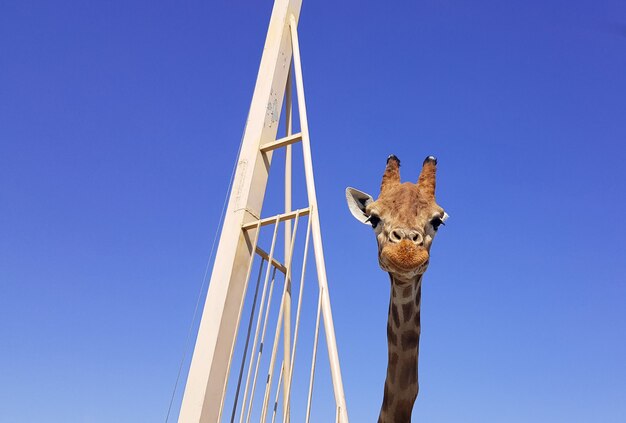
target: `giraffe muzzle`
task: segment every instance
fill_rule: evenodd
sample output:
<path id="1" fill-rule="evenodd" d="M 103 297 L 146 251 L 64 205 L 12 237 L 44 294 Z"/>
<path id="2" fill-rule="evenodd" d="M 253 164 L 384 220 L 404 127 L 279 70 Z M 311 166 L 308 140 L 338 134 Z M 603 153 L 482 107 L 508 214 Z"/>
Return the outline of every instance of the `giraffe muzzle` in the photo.
<path id="1" fill-rule="evenodd" d="M 399 242 L 395 243 L 389 243 L 384 246 L 381 252 L 381 264 L 385 270 L 394 273 L 400 273 L 404 274 L 409 273 L 417 275 L 423 273 L 427 268 L 429 260 L 429 254 L 426 249 L 405 238 Z"/>

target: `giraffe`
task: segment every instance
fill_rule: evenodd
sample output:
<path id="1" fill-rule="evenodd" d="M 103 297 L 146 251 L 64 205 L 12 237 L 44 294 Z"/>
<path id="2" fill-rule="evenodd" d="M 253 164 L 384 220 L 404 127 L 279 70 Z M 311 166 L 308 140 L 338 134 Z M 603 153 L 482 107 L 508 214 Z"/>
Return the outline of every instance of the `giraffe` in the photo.
<path id="1" fill-rule="evenodd" d="M 378 259 L 380 267 L 390 275 L 391 286 L 387 328 L 388 362 L 383 398 L 378 423 L 410 423 L 413 406 L 418 394 L 418 360 L 420 331 L 421 281 L 429 263 L 431 243 L 440 225 L 444 224 L 449 215 L 435 202 L 436 157 L 429 156 L 424 160 L 420 176 L 416 184 L 408 182 L 400 183 L 400 160 L 394 155 L 390 155 L 387 160 L 379 196 L 376 201 L 368 194 L 353 188 L 347 188 L 346 193 L 349 209 L 357 220 L 372 226 L 378 243 Z"/>

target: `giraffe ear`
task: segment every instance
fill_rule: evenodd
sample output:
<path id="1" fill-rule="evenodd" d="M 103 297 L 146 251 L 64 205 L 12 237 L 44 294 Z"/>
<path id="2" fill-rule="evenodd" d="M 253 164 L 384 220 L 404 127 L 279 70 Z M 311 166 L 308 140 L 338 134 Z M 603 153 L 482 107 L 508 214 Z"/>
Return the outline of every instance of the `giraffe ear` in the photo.
<path id="1" fill-rule="evenodd" d="M 353 216 L 362 223 L 367 224 L 368 215 L 366 213 L 366 209 L 367 205 L 374 201 L 372 197 L 368 194 L 354 188 L 348 187 L 346 190 L 346 197 L 349 209 Z"/>

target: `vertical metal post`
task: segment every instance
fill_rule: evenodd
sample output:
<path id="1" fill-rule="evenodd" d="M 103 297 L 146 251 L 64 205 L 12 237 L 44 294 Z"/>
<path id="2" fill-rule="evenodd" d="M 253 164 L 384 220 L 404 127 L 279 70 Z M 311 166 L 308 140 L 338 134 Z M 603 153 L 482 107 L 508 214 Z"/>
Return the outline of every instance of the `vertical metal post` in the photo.
<path id="1" fill-rule="evenodd" d="M 271 357 L 270 361 L 263 405 L 261 417 L 261 423 L 265 423 L 268 404 L 271 389 L 273 372 L 275 363 L 280 334 L 280 326 L 284 317 L 284 309 L 282 306 L 279 310 L 277 327 L 275 333 Z M 289 256 L 292 256 L 299 219 L 299 213 L 298 211 L 295 217 L 294 228 L 292 236 L 292 241 L 289 247 Z M 289 261 L 285 264 L 287 270 L 285 275 L 285 279 L 291 274 L 291 261 Z M 287 285 L 284 285 L 281 304 L 284 305 L 284 299 L 286 295 Z M 280 389 L 280 383 L 279 385 L 277 389 Z"/>
<path id="2" fill-rule="evenodd" d="M 312 227 L 313 242 L 318 280 L 322 297 L 322 311 L 332 378 L 336 404 L 340 409 L 340 421 L 344 422 L 348 421 L 344 392 L 341 374 L 329 296 L 327 286 L 327 281 L 322 242 L 314 179 L 307 117 L 298 37 L 297 32 L 297 22 L 294 15 L 290 19 L 290 24 L 293 54 L 293 60 L 299 112 L 305 173 L 309 206 L 311 210 L 310 216 Z"/>
<path id="3" fill-rule="evenodd" d="M 252 366 L 254 360 L 258 336 L 262 316 L 263 318 L 263 328 L 260 342 L 261 342 L 257 358 L 253 382 L 250 398 L 248 420 L 253 406 L 254 391 L 256 386 L 256 380 L 263 347 L 266 326 L 269 315 L 270 307 L 272 298 L 272 294 L 275 278 L 276 269 L 274 266 L 269 292 L 267 299 L 267 307 L 265 313 L 263 311 L 263 304 L 265 297 L 265 289 L 267 285 L 272 267 L 272 262 L 274 255 L 275 242 L 279 224 L 279 217 L 277 217 L 274 223 L 274 230 L 271 245 L 270 252 L 268 256 L 268 267 L 266 271 L 264 286 L 260 308 L 259 318 L 257 320 L 255 335 L 252 347 L 252 353 L 250 359 L 243 400 L 242 405 L 240 423 L 243 419 L 243 415 L 246 407 L 246 400 L 248 389 L 248 385 L 250 378 Z"/>
<path id="4" fill-rule="evenodd" d="M 283 395 L 283 420 L 289 422 L 288 395 L 289 397 L 288 384 L 290 377 L 289 371 L 291 368 L 290 362 L 291 336 L 291 278 L 290 274 L 285 274 L 285 281 L 287 287 L 284 302 L 284 335 L 283 339 L 284 347 L 284 367 L 285 371 Z M 292 145 L 285 146 L 285 213 L 292 211 Z M 292 135 L 292 89 L 291 66 L 290 68 L 287 79 L 285 95 L 286 99 L 285 104 L 286 132 L 286 136 Z M 289 248 L 291 244 L 291 221 L 285 221 L 285 239 L 284 248 L 285 263 L 290 262 L 289 252 Z"/>
<path id="5" fill-rule="evenodd" d="M 292 383 L 293 370 L 296 357 L 296 349 L 298 338 L 302 301 L 304 290 L 304 284 L 307 264 L 311 225 L 311 220 L 309 219 L 307 226 L 306 238 L 305 240 L 303 258 L 300 283 L 298 302 L 296 316 L 295 327 L 291 357 L 292 357 L 291 366 L 289 373 L 289 379 L 287 382 L 287 388 L 288 393 L 287 398 L 287 403 L 284 405 L 288 410 L 290 406 L 290 395 Z M 284 416 L 283 423 L 286 423 L 288 415 Z"/>
<path id="6" fill-rule="evenodd" d="M 320 315 L 322 303 L 323 292 L 324 291 L 320 290 L 318 299 L 315 332 L 313 344 L 313 350 L 311 364 L 308 395 L 307 398 L 306 421 L 304 422 L 309 423 L 310 419 L 312 401 L 312 397 L 316 362 L 317 350 L 319 331 Z"/>

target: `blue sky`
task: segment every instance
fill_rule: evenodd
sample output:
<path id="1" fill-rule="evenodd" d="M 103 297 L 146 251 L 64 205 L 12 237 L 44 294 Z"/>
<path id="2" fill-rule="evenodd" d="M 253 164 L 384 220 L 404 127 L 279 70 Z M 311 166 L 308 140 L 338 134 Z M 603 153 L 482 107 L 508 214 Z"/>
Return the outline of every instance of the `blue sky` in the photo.
<path id="1" fill-rule="evenodd" d="M 438 1 L 384 3 L 304 1 L 299 25 L 313 154 L 332 303 L 350 417 L 355 422 L 374 421 L 380 406 L 386 361 L 385 332 L 389 279 L 377 266 L 372 231 L 353 220 L 345 205 L 344 190 L 349 184 L 376 195 L 387 155 L 394 153 L 402 160 L 403 179 L 416 180 L 423 157 L 432 154 L 439 158 L 438 200 L 452 217 L 437 237 L 423 290 L 420 387 L 413 421 L 442 422 L 626 422 L 626 311 L 626 201 L 623 193 L 626 176 L 626 4 L 618 1 Z M 0 381 L 0 422 L 163 422 L 249 106 L 271 9 L 271 2 L 128 2 L 122 3 L 7 1 L 0 4 Z"/>

